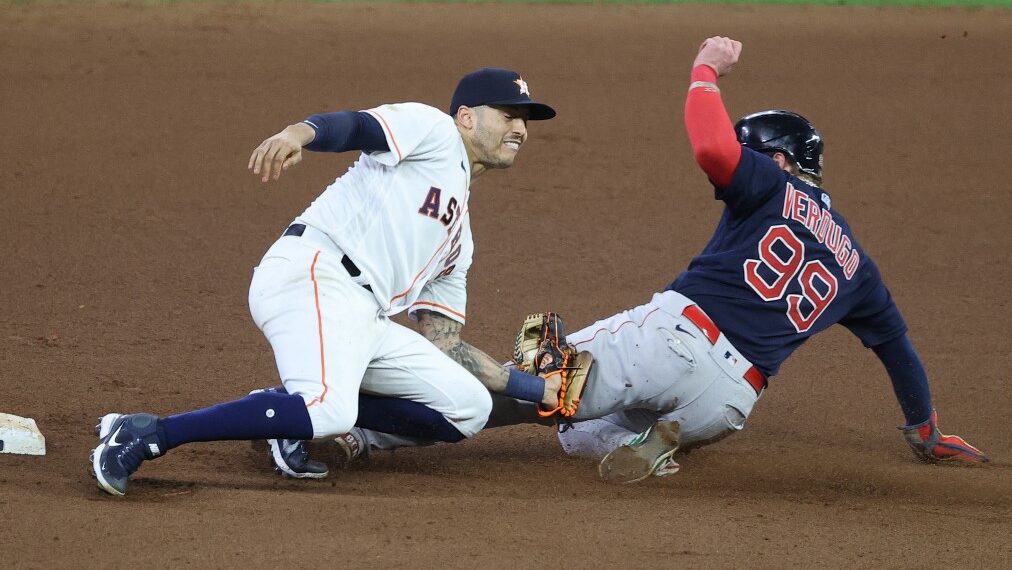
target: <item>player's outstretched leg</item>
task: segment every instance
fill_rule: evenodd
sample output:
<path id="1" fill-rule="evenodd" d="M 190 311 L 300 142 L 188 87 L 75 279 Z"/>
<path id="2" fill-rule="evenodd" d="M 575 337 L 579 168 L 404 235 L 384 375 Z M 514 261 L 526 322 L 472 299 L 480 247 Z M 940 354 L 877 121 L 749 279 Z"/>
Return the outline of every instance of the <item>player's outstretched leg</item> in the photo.
<path id="1" fill-rule="evenodd" d="M 145 413 L 125 415 L 113 413 L 102 417 L 96 430 L 100 442 L 91 455 L 91 470 L 101 489 L 113 495 L 121 496 L 126 493 L 129 478 L 139 467 L 143 461 L 156 458 L 181 445 L 194 442 L 246 440 L 278 438 L 307 439 L 314 435 L 313 425 L 303 398 L 299 396 L 270 392 L 250 394 L 239 400 L 217 404 L 206 408 L 165 417 Z"/>
<path id="2" fill-rule="evenodd" d="M 677 421 L 661 420 L 637 436 L 630 442 L 617 448 L 604 457 L 599 465 L 599 474 L 604 481 L 620 484 L 631 484 L 642 480 L 652 475 L 666 475 L 676 473 L 679 467 L 672 457 L 679 448 L 680 434 L 680 426 Z"/>
<path id="3" fill-rule="evenodd" d="M 112 413 L 101 418 L 96 428 L 96 433 L 100 439 L 100 443 L 92 452 L 92 474 L 96 479 L 99 487 L 112 495 L 121 496 L 126 493 L 129 476 L 135 472 L 144 460 L 156 458 L 164 453 L 164 445 L 157 432 L 158 417 L 151 414 L 143 413 L 127 415 Z"/>

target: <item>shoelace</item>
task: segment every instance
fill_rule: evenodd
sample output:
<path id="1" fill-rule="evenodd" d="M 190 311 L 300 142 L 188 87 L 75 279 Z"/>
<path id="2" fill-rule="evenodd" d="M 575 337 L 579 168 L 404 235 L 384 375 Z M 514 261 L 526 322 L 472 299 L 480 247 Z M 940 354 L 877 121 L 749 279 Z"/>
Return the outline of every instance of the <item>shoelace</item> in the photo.
<path id="1" fill-rule="evenodd" d="M 308 458 L 308 450 L 301 440 L 283 440 L 284 455 L 290 459 L 295 459 L 304 464 Z"/>
<path id="2" fill-rule="evenodd" d="M 118 463 L 126 470 L 128 475 L 133 473 L 137 470 L 144 459 L 144 452 L 145 446 L 143 442 L 140 438 L 131 437 L 127 442 L 122 444 L 116 456 Z"/>

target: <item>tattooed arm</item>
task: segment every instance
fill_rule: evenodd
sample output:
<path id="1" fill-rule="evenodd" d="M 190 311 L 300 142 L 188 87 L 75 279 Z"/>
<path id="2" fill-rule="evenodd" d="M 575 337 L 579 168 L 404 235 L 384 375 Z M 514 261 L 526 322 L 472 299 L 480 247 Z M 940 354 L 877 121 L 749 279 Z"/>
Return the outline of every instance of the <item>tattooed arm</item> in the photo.
<path id="1" fill-rule="evenodd" d="M 472 374 L 490 391 L 500 393 L 505 389 L 509 376 L 509 371 L 490 356 L 462 340 L 459 333 L 463 325 L 439 313 L 426 310 L 419 310 L 415 313 L 419 332 L 442 351 Z M 559 379 L 546 380 L 543 404 L 552 407 L 556 406 L 559 387 Z"/>
<path id="2" fill-rule="evenodd" d="M 460 334 L 463 325 L 438 313 L 426 310 L 419 310 L 415 313 L 419 332 L 438 348 L 480 380 L 490 391 L 501 392 L 505 387 L 508 377 L 508 371 L 494 359 L 482 351 L 468 344 L 461 339 Z"/>

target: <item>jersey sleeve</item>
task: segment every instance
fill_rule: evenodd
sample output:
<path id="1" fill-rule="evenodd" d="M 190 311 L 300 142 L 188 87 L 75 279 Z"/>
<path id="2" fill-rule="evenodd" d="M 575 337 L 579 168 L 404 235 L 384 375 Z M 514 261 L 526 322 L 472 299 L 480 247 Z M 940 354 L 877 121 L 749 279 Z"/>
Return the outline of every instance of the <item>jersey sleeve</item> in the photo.
<path id="1" fill-rule="evenodd" d="M 418 157 L 436 150 L 450 143 L 457 132 L 452 119 L 442 111 L 420 103 L 399 103 L 384 105 L 363 111 L 378 121 L 386 138 L 388 150 L 369 153 L 370 156 L 386 166 L 393 166 L 411 157 Z"/>
<path id="2" fill-rule="evenodd" d="M 409 317 L 413 320 L 417 319 L 415 313 L 419 310 L 430 310 L 441 314 L 464 325 L 466 318 L 466 269 L 451 273 L 428 282 L 423 288 L 418 297 L 408 310 Z"/>
<path id="3" fill-rule="evenodd" d="M 730 184 L 726 188 L 715 187 L 715 198 L 724 201 L 733 216 L 740 217 L 747 216 L 763 205 L 785 187 L 790 175 L 779 168 L 771 158 L 746 147 L 741 146 L 741 155 Z"/>
<path id="4" fill-rule="evenodd" d="M 870 348 L 876 347 L 902 336 L 907 333 L 907 326 L 899 310 L 882 280 L 877 268 L 869 259 L 865 259 L 862 278 L 868 280 L 868 292 L 839 323 L 845 327 L 861 340 L 864 346 Z"/>

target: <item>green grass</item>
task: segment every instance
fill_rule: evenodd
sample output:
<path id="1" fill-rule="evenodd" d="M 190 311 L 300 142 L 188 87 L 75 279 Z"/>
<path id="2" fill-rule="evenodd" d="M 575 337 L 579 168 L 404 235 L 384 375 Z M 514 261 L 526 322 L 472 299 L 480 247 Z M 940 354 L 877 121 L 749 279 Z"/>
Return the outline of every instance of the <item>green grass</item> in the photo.
<path id="1" fill-rule="evenodd" d="M 564 5 L 658 5 L 681 4 L 742 4 L 765 5 L 781 4 L 802 5 L 871 6 L 978 7 L 1012 8 L 1012 0 L 372 0 L 300 0 L 307 3 L 327 4 L 382 3 L 415 4 L 549 4 Z M 149 5 L 207 3 L 216 4 L 271 3 L 299 2 L 299 0 L 0 0 L 0 5 L 95 4 L 128 5 Z"/>
<path id="2" fill-rule="evenodd" d="M 473 4 L 556 4 L 579 5 L 661 5 L 684 4 L 742 4 L 765 5 L 781 4 L 810 5 L 852 5 L 875 6 L 966 6 L 981 7 L 985 6 L 1004 7 L 1012 7 L 1012 0 L 375 0 L 384 3 L 450 3 Z M 353 3 L 357 0 L 308 0 L 317 3 Z"/>
<path id="3" fill-rule="evenodd" d="M 374 3 L 405 3 L 416 4 L 437 3 L 484 4 L 554 4 L 577 5 L 662 5 L 685 4 L 743 4 L 766 5 L 781 4 L 889 6 L 976 6 L 1012 7 L 1012 0 L 374 0 Z M 316 3 L 357 3 L 361 0 L 307 0 Z"/>

